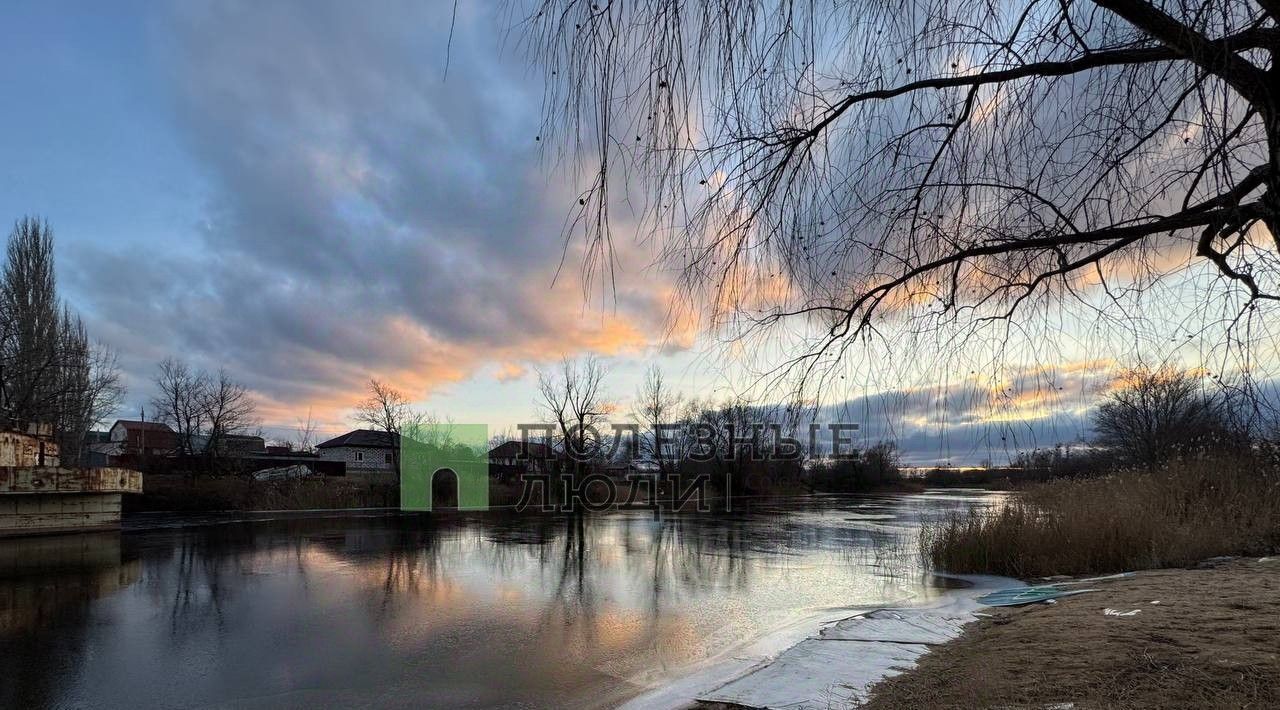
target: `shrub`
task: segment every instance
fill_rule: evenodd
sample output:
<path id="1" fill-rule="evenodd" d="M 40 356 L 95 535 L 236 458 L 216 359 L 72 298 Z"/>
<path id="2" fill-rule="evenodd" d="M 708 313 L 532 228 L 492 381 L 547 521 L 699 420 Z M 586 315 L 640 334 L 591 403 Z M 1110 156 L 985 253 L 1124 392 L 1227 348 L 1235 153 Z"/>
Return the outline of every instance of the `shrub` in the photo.
<path id="1" fill-rule="evenodd" d="M 1164 367 L 1158 369 L 1138 368 L 1126 371 L 1120 378 L 1120 387 L 1111 391 L 1098 407 L 1092 419 L 1097 435 L 1095 443 L 1130 464 L 1151 469 L 1167 461 L 1197 453 L 1228 450 L 1243 444 L 1238 428 L 1230 420 L 1230 400 L 1225 391 L 1206 391 L 1203 373 Z"/>
<path id="2" fill-rule="evenodd" d="M 816 462 L 811 468 L 809 476 L 812 487 L 816 490 L 828 492 L 848 492 L 866 490 L 898 484 L 902 479 L 896 445 L 891 442 L 880 441 L 869 447 L 856 458 L 840 459 Z"/>

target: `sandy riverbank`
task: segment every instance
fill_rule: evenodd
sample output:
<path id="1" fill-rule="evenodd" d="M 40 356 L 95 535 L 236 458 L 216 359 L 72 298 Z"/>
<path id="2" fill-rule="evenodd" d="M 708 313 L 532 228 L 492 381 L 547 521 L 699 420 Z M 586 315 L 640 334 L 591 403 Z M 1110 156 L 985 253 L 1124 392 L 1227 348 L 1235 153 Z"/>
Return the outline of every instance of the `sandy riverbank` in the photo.
<path id="1" fill-rule="evenodd" d="M 878 710 L 931 707 L 982 708 L 1229 708 L 1280 707 L 1280 558 L 1262 560 L 1234 560 L 1192 569 L 1151 570 L 1127 578 L 1098 584 L 1099 592 L 1020 608 L 989 610 L 994 615 L 968 626 L 960 638 L 932 649 L 913 670 L 874 686 L 869 706 Z M 1107 615 L 1106 608 L 1123 613 L 1139 610 L 1134 615 Z"/>

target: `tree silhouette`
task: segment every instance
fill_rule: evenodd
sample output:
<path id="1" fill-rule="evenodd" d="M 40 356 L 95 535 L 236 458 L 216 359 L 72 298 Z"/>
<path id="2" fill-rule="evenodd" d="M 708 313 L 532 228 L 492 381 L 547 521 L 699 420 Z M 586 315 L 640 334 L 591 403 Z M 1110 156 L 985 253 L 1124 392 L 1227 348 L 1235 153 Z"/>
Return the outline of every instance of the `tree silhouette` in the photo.
<path id="1" fill-rule="evenodd" d="M 1116 0 L 996 3 L 983 0 L 729 2 L 546 0 L 530 9 L 525 37 L 547 74 L 545 135 L 561 136 L 562 156 L 587 172 L 570 225 L 586 242 L 590 275 L 612 270 L 610 214 L 624 198 L 638 207 L 640 235 L 657 239 L 664 260 L 679 266 L 683 291 L 715 325 L 730 325 L 736 335 L 786 329 L 806 342 L 788 368 L 804 376 L 838 360 L 850 343 L 900 325 L 912 332 L 1008 325 L 1054 303 L 1089 303 L 1085 293 L 1105 293 L 1107 308 L 1142 306 L 1141 291 L 1154 280 L 1185 270 L 1205 275 L 1189 308 L 1207 322 L 1260 318 L 1258 305 L 1277 298 L 1276 236 L 1280 231 L 1280 83 L 1273 57 L 1280 48 L 1280 3 Z"/>
<path id="2" fill-rule="evenodd" d="M 1109 393 L 1095 413 L 1093 419 L 1097 444 L 1111 451 L 1124 462 L 1153 469 L 1159 464 L 1177 457 L 1232 443 L 1227 413 L 1227 401 L 1220 393 L 1206 392 L 1201 378 L 1189 372 L 1164 367 L 1159 369 L 1137 369 L 1126 372 L 1120 379 L 1121 387 Z"/>

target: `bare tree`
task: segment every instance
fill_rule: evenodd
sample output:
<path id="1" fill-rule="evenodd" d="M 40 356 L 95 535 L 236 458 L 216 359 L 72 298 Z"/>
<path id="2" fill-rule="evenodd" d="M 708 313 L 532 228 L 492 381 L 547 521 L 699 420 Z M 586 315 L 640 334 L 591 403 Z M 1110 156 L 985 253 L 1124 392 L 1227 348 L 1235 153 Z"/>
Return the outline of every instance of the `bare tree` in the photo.
<path id="1" fill-rule="evenodd" d="M 353 419 L 372 428 L 390 434 L 392 439 L 393 467 L 399 471 L 399 449 L 401 436 L 411 434 L 416 437 L 440 438 L 449 433 L 441 429 L 438 421 L 434 416 L 414 409 L 406 395 L 388 384 L 374 378 L 369 381 L 369 396 L 356 405 Z"/>
<path id="2" fill-rule="evenodd" d="M 1111 392 L 1097 410 L 1093 418 L 1097 444 L 1108 449 L 1123 462 L 1153 468 L 1167 460 L 1225 443 L 1229 429 L 1223 396 L 1205 391 L 1202 378 L 1182 370 L 1164 367 L 1159 369 L 1134 369 L 1123 374 L 1120 379 L 1121 387 Z"/>
<path id="3" fill-rule="evenodd" d="M 212 468 L 227 451 L 229 437 L 243 434 L 256 425 L 256 404 L 247 388 L 236 380 L 224 369 L 212 373 L 191 368 L 188 364 L 175 358 L 168 358 L 160 363 L 155 382 L 156 392 L 150 403 L 157 420 L 170 425 L 176 433 L 179 455 L 190 458 L 202 456 L 207 467 Z"/>
<path id="4" fill-rule="evenodd" d="M 204 410 L 202 405 L 208 385 L 207 376 L 190 368 L 186 363 L 171 357 L 161 361 L 155 381 L 156 393 L 152 398 L 151 404 L 156 420 L 168 424 L 176 433 L 179 456 L 193 457 L 199 448 L 198 437 L 202 434 L 204 426 Z"/>
<path id="5" fill-rule="evenodd" d="M 59 414 L 55 422 L 63 465 L 84 464 L 84 444 L 88 433 L 119 408 L 125 394 L 115 353 L 105 346 L 89 344 L 85 330 L 76 318 L 74 328 L 67 328 L 68 339 L 64 346 L 71 355 L 60 370 L 63 384 L 58 409 Z"/>
<path id="6" fill-rule="evenodd" d="M 411 412 L 409 400 L 399 391 L 376 378 L 369 381 L 369 396 L 357 404 L 353 415 L 353 419 L 374 429 L 396 435 L 400 432 L 406 418 Z"/>
<path id="7" fill-rule="evenodd" d="M 0 293 L 0 303 L 5 319 L 3 362 L 4 405 L 11 417 L 20 420 L 48 420 L 53 412 L 58 389 L 54 374 L 61 357 L 62 330 L 64 323 L 58 298 L 54 273 L 52 232 L 46 223 L 27 217 L 18 221 L 9 237 Z"/>
<path id="8" fill-rule="evenodd" d="M 558 372 L 538 370 L 540 407 L 555 429 L 555 441 L 565 452 L 574 454 L 575 464 L 604 453 L 607 418 L 614 408 L 605 391 L 606 369 L 600 359 L 592 355 L 580 361 L 563 358 Z M 575 472 L 581 468 L 575 465 Z"/>
<path id="9" fill-rule="evenodd" d="M 643 430 L 639 441 L 640 453 L 656 461 L 664 477 L 669 476 L 677 470 L 679 460 L 683 458 L 683 444 L 685 437 L 680 433 L 678 419 L 684 398 L 669 386 L 660 368 L 655 364 L 646 370 L 645 377 L 636 393 L 632 416 Z"/>
<path id="10" fill-rule="evenodd" d="M 225 369 L 221 369 L 215 374 L 202 377 L 205 387 L 198 400 L 205 429 L 204 455 L 211 462 L 227 450 L 228 437 L 241 434 L 255 425 L 256 405 L 245 386 L 234 380 Z"/>
<path id="11" fill-rule="evenodd" d="M 298 451 L 306 453 L 312 452 L 315 444 L 316 425 L 313 419 L 311 407 L 309 407 L 305 420 L 300 418 L 297 421 L 297 425 L 295 429 L 296 438 L 293 444 Z"/>
<path id="12" fill-rule="evenodd" d="M 694 427 L 701 428 L 704 444 L 700 445 L 699 457 L 711 465 L 717 475 L 713 480 L 717 485 L 724 481 L 732 491 L 742 492 L 746 491 L 746 475 L 752 462 L 758 458 L 763 442 L 763 414 L 742 397 L 730 397 L 718 403 L 710 400 L 700 404 L 691 414 Z"/>
<path id="13" fill-rule="evenodd" d="M 1056 3 L 929 0 L 747 0 L 736 2 L 541 0 L 527 14 L 528 44 L 548 74 L 545 135 L 560 136 L 587 172 L 571 223 L 587 244 L 587 275 L 610 270 L 610 205 L 637 199 L 628 186 L 643 190 L 642 235 L 656 235 L 666 258 L 681 267 L 686 291 L 734 334 L 783 333 L 804 343 L 788 370 L 801 378 L 826 370 L 863 336 L 928 332 L 950 325 L 972 333 L 988 323 L 1003 331 L 1026 309 L 1070 302 L 1084 309 L 1100 308 L 1092 295 L 1120 308 L 1141 304 L 1144 286 L 1196 264 L 1193 309 L 1205 325 L 1249 319 L 1252 326 L 1265 326 L 1262 306 L 1278 297 L 1276 243 L 1280 236 L 1280 93 L 1275 90 L 1280 8 L 1274 1 L 1062 0 Z M 1257 329 L 1234 329 L 1249 347 Z"/>

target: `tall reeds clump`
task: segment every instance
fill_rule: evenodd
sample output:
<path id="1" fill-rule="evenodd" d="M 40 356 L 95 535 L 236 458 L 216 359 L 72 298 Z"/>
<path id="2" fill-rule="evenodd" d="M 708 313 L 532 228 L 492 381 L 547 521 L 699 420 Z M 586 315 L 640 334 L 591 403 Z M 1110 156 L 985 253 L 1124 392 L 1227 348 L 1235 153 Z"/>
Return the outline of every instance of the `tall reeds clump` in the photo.
<path id="1" fill-rule="evenodd" d="M 1122 472 L 1098 478 L 1059 480 L 1030 486 L 994 508 L 951 517 L 925 526 L 919 539 L 924 557 L 937 570 L 959 573 L 983 573 L 1019 577 L 1085 574 L 1188 565 L 1216 555 L 1270 555 L 1280 549 L 1280 477 L 1275 469 L 1252 462 L 1196 460 L 1171 464 L 1153 472 Z"/>

